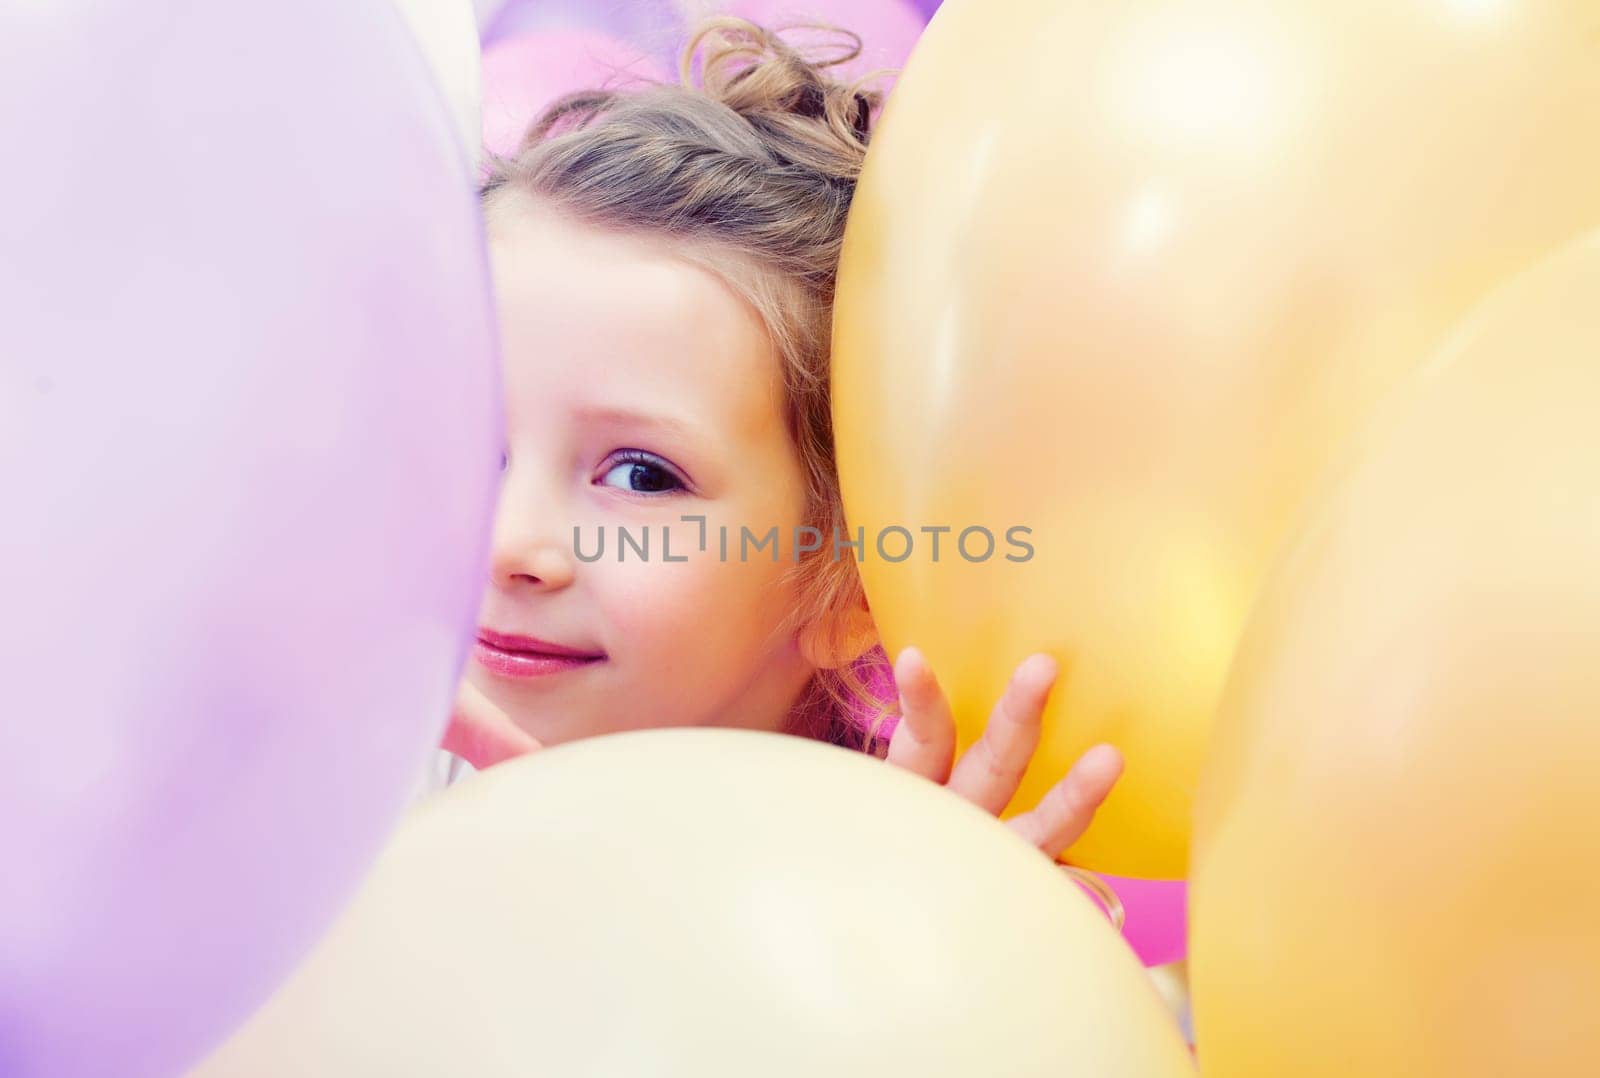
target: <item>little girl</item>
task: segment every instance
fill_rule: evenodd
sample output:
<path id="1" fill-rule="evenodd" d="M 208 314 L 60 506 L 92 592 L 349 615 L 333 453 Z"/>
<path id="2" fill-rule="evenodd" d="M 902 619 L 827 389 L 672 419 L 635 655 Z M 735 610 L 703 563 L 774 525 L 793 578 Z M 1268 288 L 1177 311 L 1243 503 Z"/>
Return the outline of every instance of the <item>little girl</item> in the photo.
<path id="1" fill-rule="evenodd" d="M 998 814 L 1014 792 L 1038 740 L 1040 715 L 1057 670 L 1049 656 L 1035 655 L 1019 665 L 980 742 L 952 767 L 955 728 L 939 685 L 918 652 L 906 648 L 892 669 L 900 717 L 885 751 L 876 739 L 874 672 L 887 673 L 849 546 L 835 470 L 829 396 L 830 311 L 845 221 L 877 98 L 831 79 L 826 70 L 855 52 L 814 64 L 772 33 L 726 17 L 703 24 L 685 51 L 682 86 L 578 94 L 554 104 L 533 127 L 515 158 L 495 161 L 482 192 L 503 334 L 508 446 L 477 642 L 445 746 L 476 766 L 583 736 L 647 727 L 697 725 L 784 731 L 878 752 Z M 1122 769 L 1119 754 L 1103 745 L 1089 752 L 1037 807 L 1011 822 L 1052 858 L 1078 838 Z M 787 541 L 806 525 L 825 537 L 817 550 L 802 552 Z M 752 550 L 745 533 L 758 540 L 775 528 L 780 543 Z"/>

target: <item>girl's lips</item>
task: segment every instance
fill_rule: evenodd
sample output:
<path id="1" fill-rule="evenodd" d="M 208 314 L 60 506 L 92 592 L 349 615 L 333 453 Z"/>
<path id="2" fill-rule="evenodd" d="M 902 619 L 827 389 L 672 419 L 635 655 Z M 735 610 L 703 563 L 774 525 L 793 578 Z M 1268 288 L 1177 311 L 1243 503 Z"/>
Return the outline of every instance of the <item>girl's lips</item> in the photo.
<path id="1" fill-rule="evenodd" d="M 581 668 L 605 660 L 605 653 L 580 650 L 536 639 L 480 629 L 473 657 L 488 672 L 507 678 L 526 679 L 548 676 Z"/>

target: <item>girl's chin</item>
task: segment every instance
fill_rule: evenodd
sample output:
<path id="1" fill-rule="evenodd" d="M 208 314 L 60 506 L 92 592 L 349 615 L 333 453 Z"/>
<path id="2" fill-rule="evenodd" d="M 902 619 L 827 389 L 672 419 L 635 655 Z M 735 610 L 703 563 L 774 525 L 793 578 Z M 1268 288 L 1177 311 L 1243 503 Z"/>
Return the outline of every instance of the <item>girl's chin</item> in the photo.
<path id="1" fill-rule="evenodd" d="M 541 701 L 534 703 L 508 699 L 503 694 L 498 698 L 490 697 L 519 729 L 533 737 L 545 749 L 564 743 L 620 731 L 626 728 L 623 724 L 586 714 L 578 706 L 564 707 L 552 701 Z"/>

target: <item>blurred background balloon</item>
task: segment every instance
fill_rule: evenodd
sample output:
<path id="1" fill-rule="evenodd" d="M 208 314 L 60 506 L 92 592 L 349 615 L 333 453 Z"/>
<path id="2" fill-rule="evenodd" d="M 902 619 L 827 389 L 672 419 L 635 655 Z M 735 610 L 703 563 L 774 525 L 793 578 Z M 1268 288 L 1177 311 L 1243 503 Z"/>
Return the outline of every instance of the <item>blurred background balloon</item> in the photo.
<path id="1" fill-rule="evenodd" d="M 924 35 L 873 140 L 846 239 L 835 324 L 835 419 L 847 517 L 867 533 L 866 590 L 890 652 L 915 642 L 941 674 L 969 745 L 1019 659 L 1045 648 L 1064 663 L 1038 756 L 1011 809 L 1029 808 L 1085 748 L 1107 740 L 1126 753 L 1127 773 L 1070 859 L 1115 875 L 1171 879 L 1185 876 L 1192 795 L 1226 669 L 1260 579 L 1318 473 L 1375 400 L 1490 286 L 1600 219 L 1600 40 L 1589 0 L 1281 2 L 1241 0 L 1114 4 L 1019 0 L 949 0 Z M 919 552 L 897 565 L 880 558 L 870 538 L 891 525 L 911 530 Z M 967 527 L 986 527 L 999 542 L 988 560 L 981 532 L 969 537 L 970 562 L 952 548 Z M 1011 527 L 1029 527 L 1030 557 L 1003 539 Z M 937 564 L 923 528 L 950 528 Z"/>
<path id="2" fill-rule="evenodd" d="M 631 45 L 657 62 L 675 70 L 676 52 L 683 40 L 683 15 L 672 0 L 504 0 L 483 31 L 484 46 L 532 33 L 551 31 L 585 31 L 604 35 Z"/>
<path id="3" fill-rule="evenodd" d="M 1193 920 L 1193 976 L 1199 1050 L 1209 1076 L 1591 1077 L 1600 1067 L 1600 822 L 1595 793 L 1600 767 L 1600 362 L 1600 236 L 1592 236 L 1513 282 L 1480 308 L 1408 393 L 1387 406 L 1344 482 L 1328 495 L 1282 562 L 1252 619 L 1227 691 L 1197 808 Z"/>
<path id="4" fill-rule="evenodd" d="M 0 480 L 6 524 L 0 546 L 0 753 L 8 765 L 0 805 L 0 1073 L 15 1076 L 169 1075 L 201 1054 L 260 1001 L 332 919 L 392 826 L 442 731 L 474 621 L 497 482 L 500 431 L 493 317 L 473 179 L 424 60 L 389 0 L 195 4 L 155 0 L 135 5 L 70 3 L 0 7 L 0 131 L 33 165 L 0 172 Z"/>
<path id="5" fill-rule="evenodd" d="M 1162 966 L 1182 960 L 1186 954 L 1187 888 L 1183 881 L 1141 880 L 1106 876 L 1102 879 L 1116 894 L 1123 907 L 1125 920 L 1122 931 L 1130 946 L 1146 966 Z"/>
<path id="6" fill-rule="evenodd" d="M 487 32 L 508 0 L 472 0 L 477 24 L 481 36 Z"/>
<path id="7" fill-rule="evenodd" d="M 935 786 L 864 755 L 796 738 L 742 731 L 673 729 L 613 736 L 570 744 L 496 767 L 418 807 L 343 920 L 288 986 L 199 1072 L 218 1076 L 591 1075 L 727 1076 L 1054 1075 L 1143 1078 L 1192 1074 L 1187 1049 L 1153 985 L 1094 906 L 1038 853 L 993 820 Z"/>
<path id="8" fill-rule="evenodd" d="M 1182 960 L 1186 953 L 1186 884 L 1182 881 L 1127 879 L 1103 875 L 1075 866 L 1061 865 L 1062 869 L 1092 898 L 1096 900 L 1142 962 L 1149 967 L 1163 966 Z"/>
<path id="9" fill-rule="evenodd" d="M 854 32 L 861 38 L 862 50 L 860 56 L 833 69 L 837 75 L 847 80 L 861 78 L 884 69 L 902 68 L 923 31 L 926 17 L 905 0 L 677 0 L 688 22 L 718 13 L 742 17 L 769 28 L 797 27 L 817 23 Z M 785 38 L 798 44 L 823 43 L 833 46 L 838 36 L 798 30 L 784 34 Z"/>
<path id="10" fill-rule="evenodd" d="M 469 159 L 476 163 L 481 145 L 481 84 L 480 47 L 473 6 L 470 0 L 394 0 L 408 22 L 433 72 L 437 84 L 454 119 L 460 139 Z"/>
<path id="11" fill-rule="evenodd" d="M 529 125 L 558 97 L 579 90 L 603 88 L 633 89 L 647 82 L 676 81 L 676 70 L 633 44 L 597 31 L 578 28 L 559 28 L 526 33 L 495 42 L 483 54 L 484 144 L 488 152 L 504 156 L 515 153 Z"/>
<path id="12" fill-rule="evenodd" d="M 902 0 L 679 0 L 675 3 L 530 3 L 510 3 L 496 15 L 484 38 L 483 75 L 484 145 L 492 154 L 513 154 L 528 126 L 550 102 L 567 93 L 588 88 L 630 88 L 646 82 L 677 82 L 680 51 L 690 27 L 703 18 L 719 14 L 737 15 L 771 28 L 786 28 L 785 39 L 822 54 L 837 50 L 838 35 L 803 28 L 803 24 L 819 22 L 853 31 L 862 37 L 862 55 L 835 68 L 837 76 L 851 80 L 902 66 L 921 32 L 925 18 Z M 887 79 L 875 83 L 886 88 L 893 83 Z"/>

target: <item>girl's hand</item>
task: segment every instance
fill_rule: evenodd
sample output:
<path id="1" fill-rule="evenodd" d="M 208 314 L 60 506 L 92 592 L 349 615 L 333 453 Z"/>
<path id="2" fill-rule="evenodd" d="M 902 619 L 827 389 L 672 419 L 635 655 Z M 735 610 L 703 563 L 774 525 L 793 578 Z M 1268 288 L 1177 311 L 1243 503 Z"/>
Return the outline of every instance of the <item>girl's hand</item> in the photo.
<path id="1" fill-rule="evenodd" d="M 454 708 L 441 747 L 465 760 L 474 768 L 480 770 L 508 759 L 535 751 L 542 747 L 538 741 L 515 725 L 508 715 L 492 703 L 482 692 L 464 680 L 459 685 Z"/>
<path id="2" fill-rule="evenodd" d="M 1017 790 L 1040 739 L 1042 713 L 1058 672 L 1054 659 L 1044 654 L 1031 655 L 1016 668 L 981 737 L 952 767 L 956 737 L 955 725 L 945 697 L 924 657 L 913 647 L 902 650 L 893 668 L 903 714 L 891 738 L 887 760 L 943 785 L 991 814 L 1000 814 Z M 1122 773 L 1123 759 L 1109 744 L 1091 747 L 1033 809 L 1009 820 L 1008 825 L 1055 860 L 1087 830 L 1095 812 Z"/>

